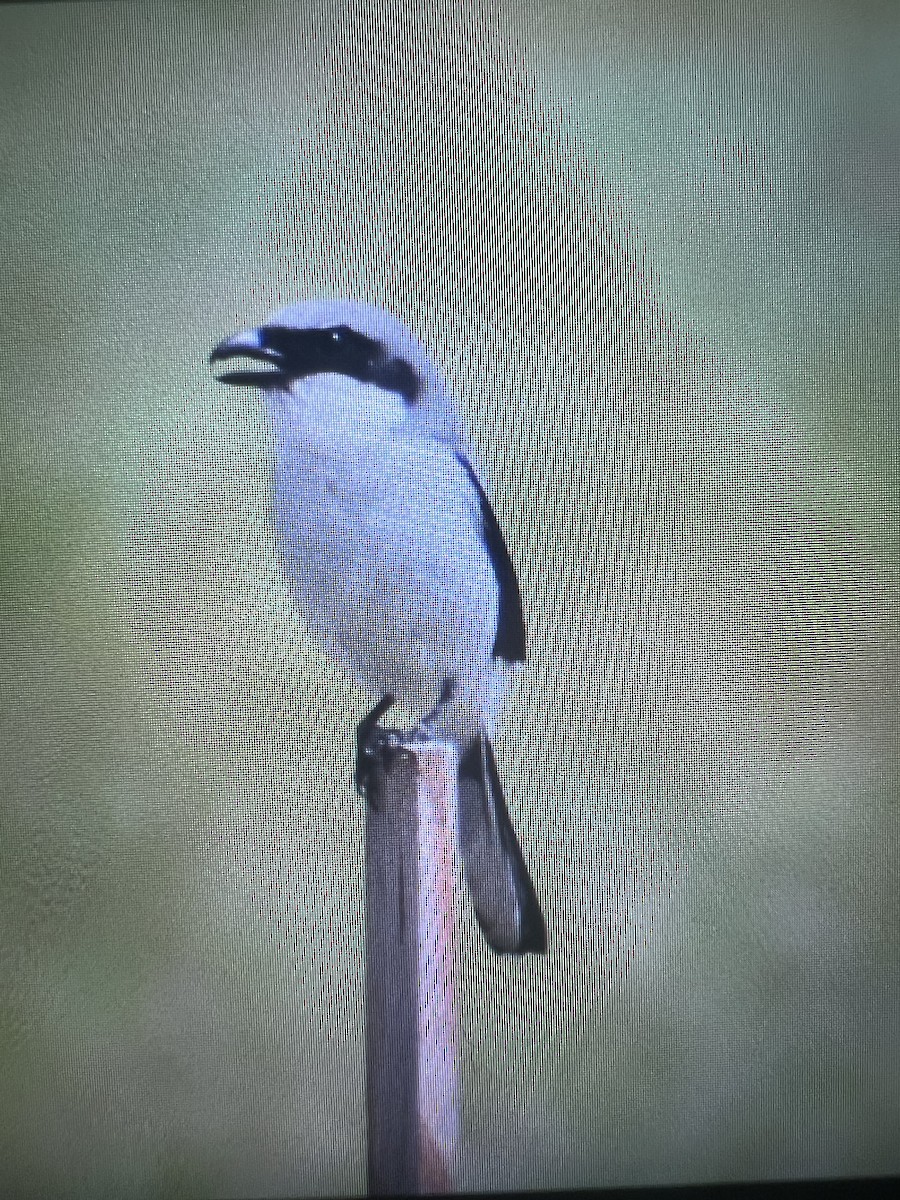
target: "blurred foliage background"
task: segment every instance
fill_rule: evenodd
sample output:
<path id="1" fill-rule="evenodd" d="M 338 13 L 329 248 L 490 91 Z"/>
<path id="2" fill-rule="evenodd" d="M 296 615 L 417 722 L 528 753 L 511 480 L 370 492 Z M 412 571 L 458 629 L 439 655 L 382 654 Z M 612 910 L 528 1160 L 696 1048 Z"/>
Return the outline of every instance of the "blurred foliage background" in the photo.
<path id="1" fill-rule="evenodd" d="M 552 949 L 545 963 L 491 958 L 469 915 L 462 955 L 465 1090 L 461 1185 L 498 1188 L 681 1182 L 900 1171 L 900 819 L 898 815 L 898 405 L 900 18 L 894 4 L 685 3 L 358 4 L 191 3 L 11 5 L 0 10 L 2 209 L 0 508 L 0 1191 L 94 1196 L 348 1193 L 365 1188 L 361 897 L 363 813 L 351 790 L 352 725 L 366 703 L 305 640 L 278 572 L 268 527 L 268 434 L 255 396 L 216 386 L 204 363 L 213 344 L 291 298 L 348 293 L 396 308 L 433 346 L 464 404 L 522 580 L 531 645 L 497 748 L 512 807 L 549 916 Z"/>

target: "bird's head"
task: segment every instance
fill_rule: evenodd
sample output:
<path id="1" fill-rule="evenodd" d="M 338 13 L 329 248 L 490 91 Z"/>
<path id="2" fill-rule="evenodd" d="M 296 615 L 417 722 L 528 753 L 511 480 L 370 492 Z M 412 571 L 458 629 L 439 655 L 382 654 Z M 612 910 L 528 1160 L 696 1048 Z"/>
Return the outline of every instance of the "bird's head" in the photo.
<path id="1" fill-rule="evenodd" d="M 457 435 L 456 420 L 443 377 L 422 344 L 399 319 L 386 310 L 347 300 L 323 299 L 294 304 L 278 310 L 257 327 L 224 339 L 210 355 L 210 364 L 242 359 L 250 362 L 217 374 L 221 382 L 258 388 L 268 393 L 289 393 L 318 377 L 343 377 L 380 388 L 400 398 L 412 421 L 430 428 L 434 434 L 451 440 Z"/>

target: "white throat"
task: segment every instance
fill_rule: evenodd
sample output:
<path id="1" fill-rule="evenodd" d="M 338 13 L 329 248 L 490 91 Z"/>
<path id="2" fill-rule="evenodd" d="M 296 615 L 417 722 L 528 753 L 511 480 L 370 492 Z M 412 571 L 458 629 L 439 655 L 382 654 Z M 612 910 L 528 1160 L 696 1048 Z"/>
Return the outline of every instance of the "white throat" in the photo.
<path id="1" fill-rule="evenodd" d="M 277 439 L 282 445 L 300 440 L 334 441 L 348 445 L 359 443 L 371 444 L 394 432 L 404 425 L 408 416 L 406 403 L 399 393 L 337 374 L 317 376 L 295 383 L 289 392 L 274 393 L 269 399 L 269 408 Z"/>

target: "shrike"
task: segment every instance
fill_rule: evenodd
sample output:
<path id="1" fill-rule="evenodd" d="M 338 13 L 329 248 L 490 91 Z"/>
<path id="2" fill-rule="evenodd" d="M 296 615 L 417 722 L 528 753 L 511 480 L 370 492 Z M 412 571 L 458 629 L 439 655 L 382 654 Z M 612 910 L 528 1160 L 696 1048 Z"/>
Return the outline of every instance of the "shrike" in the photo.
<path id="1" fill-rule="evenodd" d="M 289 584 L 309 630 L 378 703 L 357 729 L 361 751 L 379 718 L 397 700 L 420 716 L 421 730 L 458 744 L 458 833 L 465 874 L 480 926 L 494 951 L 514 953 L 546 951 L 544 919 L 505 804 L 490 740 L 514 664 L 525 660 L 525 628 L 518 582 L 504 539 L 477 472 L 446 381 L 419 341 L 389 312 L 346 301 L 320 300 L 288 306 L 272 315 L 261 326 L 226 339 L 211 353 L 210 362 L 246 358 L 245 367 L 220 373 L 221 382 L 262 389 L 274 435 L 274 519 L 277 544 Z"/>

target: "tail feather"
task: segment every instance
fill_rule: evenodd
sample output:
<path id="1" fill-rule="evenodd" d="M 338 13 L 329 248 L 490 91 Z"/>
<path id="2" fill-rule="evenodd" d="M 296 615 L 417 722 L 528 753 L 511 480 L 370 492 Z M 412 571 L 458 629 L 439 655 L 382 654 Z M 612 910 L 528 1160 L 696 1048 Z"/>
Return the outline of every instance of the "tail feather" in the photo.
<path id="1" fill-rule="evenodd" d="M 465 873 L 478 921 L 490 946 L 499 953 L 546 953 L 547 936 L 544 918 L 507 809 L 490 741 L 481 733 L 462 749 L 458 767 L 460 844 Z"/>

